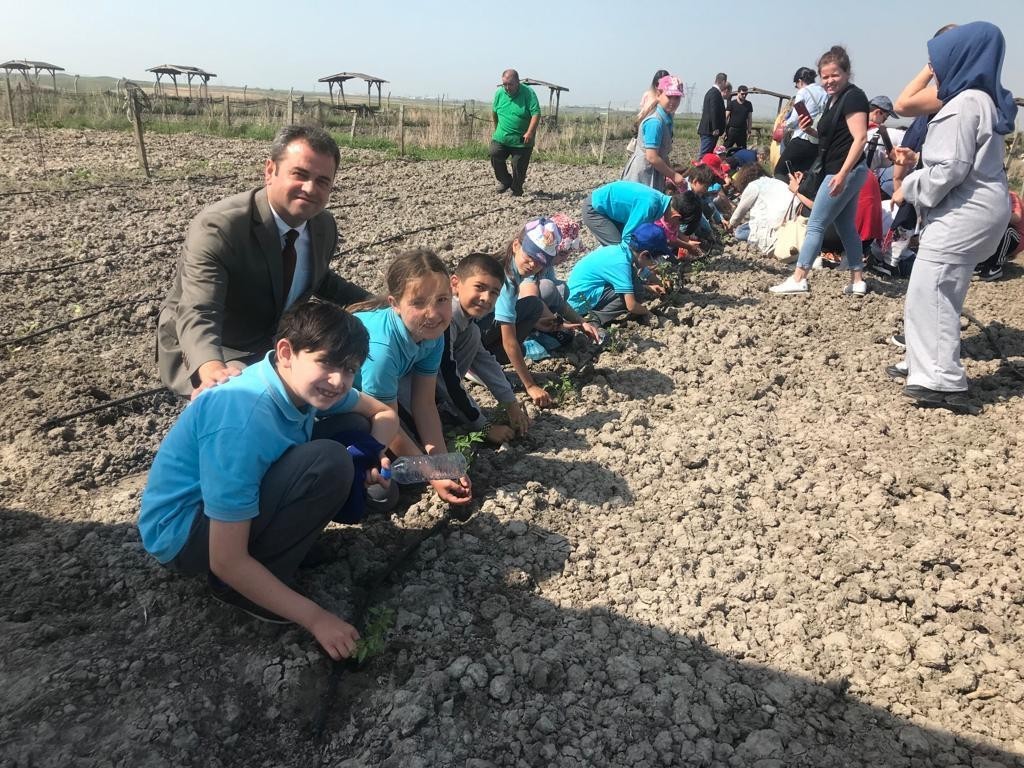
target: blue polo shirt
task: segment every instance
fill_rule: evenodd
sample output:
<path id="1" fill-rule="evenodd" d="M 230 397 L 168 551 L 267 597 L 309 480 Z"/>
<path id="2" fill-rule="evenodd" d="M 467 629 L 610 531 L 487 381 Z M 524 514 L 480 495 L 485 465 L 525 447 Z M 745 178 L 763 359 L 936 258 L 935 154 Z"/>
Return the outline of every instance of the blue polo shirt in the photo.
<path id="1" fill-rule="evenodd" d="M 516 306 L 520 287 L 524 282 L 536 282 L 536 275 L 524 278 L 519 272 L 514 259 L 510 263 L 512 274 L 506 273 L 503 285 L 494 309 L 494 318 L 497 323 L 514 324 L 517 318 Z"/>
<path id="2" fill-rule="evenodd" d="M 654 112 L 641 123 L 641 132 L 645 149 L 660 149 L 663 135 L 667 131 L 670 135 L 673 134 L 673 126 L 672 117 L 659 105 Z"/>
<path id="3" fill-rule="evenodd" d="M 208 518 L 232 523 L 254 518 L 259 514 L 260 485 L 268 469 L 292 446 L 309 442 L 317 410 L 309 405 L 303 412 L 294 406 L 275 368 L 271 350 L 265 358 L 224 383 L 201 393 L 182 413 L 161 444 L 152 466 L 142 498 L 138 526 L 144 546 L 161 564 L 172 560 L 185 544 L 200 507 Z M 359 401 L 359 391 L 352 389 L 326 413 L 350 412 Z"/>
<path id="4" fill-rule="evenodd" d="M 622 243 L 598 248 L 585 256 L 572 268 L 567 283 L 567 295 L 569 304 L 580 314 L 585 314 L 589 309 L 596 308 L 604 291 L 610 286 L 617 294 L 630 294 L 634 293 L 632 264 L 633 254 L 627 245 Z"/>
<path id="5" fill-rule="evenodd" d="M 355 313 L 355 317 L 361 321 L 369 333 L 369 354 L 355 380 L 354 387 L 384 403 L 393 403 L 398 400 L 399 380 L 411 372 L 420 375 L 437 375 L 444 347 L 443 337 L 416 343 L 397 313 L 390 306 L 378 309 Z"/>
<path id="6" fill-rule="evenodd" d="M 654 222 L 666 213 L 671 201 L 670 196 L 660 192 L 647 185 L 631 181 L 615 181 L 597 188 L 591 193 L 591 205 L 594 210 L 619 224 L 623 225 L 622 239 L 628 242 L 630 234 L 641 224 Z"/>

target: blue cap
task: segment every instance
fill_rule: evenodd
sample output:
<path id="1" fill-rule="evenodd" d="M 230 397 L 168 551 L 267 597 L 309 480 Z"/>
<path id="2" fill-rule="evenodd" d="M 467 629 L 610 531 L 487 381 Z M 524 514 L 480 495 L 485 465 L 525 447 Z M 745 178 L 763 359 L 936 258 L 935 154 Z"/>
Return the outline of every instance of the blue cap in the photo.
<path id="1" fill-rule="evenodd" d="M 639 225 L 631 235 L 629 246 L 636 251 L 645 251 L 654 256 L 662 256 L 671 254 L 666 234 L 660 227 L 652 223 L 647 223 Z"/>

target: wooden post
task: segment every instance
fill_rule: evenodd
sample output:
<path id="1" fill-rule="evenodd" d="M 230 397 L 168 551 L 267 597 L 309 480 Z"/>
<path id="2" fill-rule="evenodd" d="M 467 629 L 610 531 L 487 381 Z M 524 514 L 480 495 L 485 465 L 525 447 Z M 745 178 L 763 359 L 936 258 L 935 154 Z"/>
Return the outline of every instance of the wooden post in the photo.
<path id="1" fill-rule="evenodd" d="M 13 100 L 10 82 L 10 73 L 8 69 L 6 76 L 6 91 L 10 122 L 13 127 L 16 123 Z"/>
<path id="2" fill-rule="evenodd" d="M 287 121 L 288 125 L 294 125 L 294 109 L 293 88 L 290 88 L 289 93 L 289 97 L 287 115 Z"/>
<path id="3" fill-rule="evenodd" d="M 610 101 L 606 110 L 599 157 L 599 164 L 603 164 L 606 148 L 609 130 L 610 116 Z"/>
<path id="4" fill-rule="evenodd" d="M 316 108 L 316 117 L 318 124 L 322 127 L 324 126 L 324 122 L 322 102 L 318 98 Z"/>
<path id="5" fill-rule="evenodd" d="M 243 105 L 247 104 L 247 85 L 243 85 Z"/>
<path id="6" fill-rule="evenodd" d="M 401 105 L 399 108 L 399 123 L 398 127 L 399 133 L 399 142 L 400 156 L 404 156 L 405 152 L 404 114 L 405 106 Z"/>
<path id="7" fill-rule="evenodd" d="M 151 179 L 151 173 L 148 164 L 147 156 L 144 141 L 141 114 L 137 107 L 133 107 L 132 111 L 132 115 L 134 119 L 135 132 L 140 161 L 147 177 Z"/>
<path id="8" fill-rule="evenodd" d="M 271 101 L 270 97 L 267 97 L 265 106 L 266 110 L 266 119 L 269 124 L 272 120 Z"/>
<path id="9" fill-rule="evenodd" d="M 230 106 L 229 95 L 225 94 L 223 99 L 224 109 L 224 117 L 227 128 L 231 126 L 231 119 Z"/>
<path id="10" fill-rule="evenodd" d="M 358 111 L 353 111 L 352 120 L 350 130 L 350 140 L 354 142 L 356 126 Z"/>

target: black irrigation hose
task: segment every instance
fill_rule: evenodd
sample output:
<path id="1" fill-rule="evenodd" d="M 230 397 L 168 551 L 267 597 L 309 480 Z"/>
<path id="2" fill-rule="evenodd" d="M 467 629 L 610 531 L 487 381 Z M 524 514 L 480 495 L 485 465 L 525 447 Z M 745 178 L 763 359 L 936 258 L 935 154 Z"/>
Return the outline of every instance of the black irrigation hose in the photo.
<path id="1" fill-rule="evenodd" d="M 78 265 L 94 262 L 106 256 L 105 254 L 95 256 L 51 266 L 0 271 L 0 276 L 14 276 L 31 273 L 40 273 L 58 271 Z M 144 244 L 136 247 L 135 250 L 146 250 L 162 246 L 180 243 L 184 241 L 183 235 L 171 239 Z M 124 254 L 111 254 L 109 258 L 116 259 Z"/>
<path id="2" fill-rule="evenodd" d="M 381 589 L 388 578 L 410 564 L 412 557 L 423 543 L 447 529 L 453 520 L 466 523 L 472 516 L 473 511 L 464 507 L 449 507 L 444 515 L 432 526 L 419 534 L 397 554 L 361 588 L 351 617 L 353 626 L 363 631 L 367 611 L 371 604 L 371 599 Z M 359 669 L 359 664 L 352 657 L 339 661 L 333 662 L 319 708 L 312 722 L 311 732 L 315 743 L 322 744 L 328 719 L 333 711 L 342 677 L 347 672 L 353 672 Z"/>
<path id="3" fill-rule="evenodd" d="M 972 312 L 965 309 L 960 313 L 976 326 L 985 334 L 987 340 L 999 357 L 1001 362 L 1013 373 L 1024 380 L 1024 372 L 1018 364 L 1008 358 L 1000 346 L 995 333 L 989 325 L 983 325 Z"/>
<path id="4" fill-rule="evenodd" d="M 41 423 L 38 428 L 39 432 L 44 432 L 54 427 L 80 417 L 118 406 L 142 398 L 163 393 L 169 395 L 173 395 L 164 385 L 131 394 L 127 396 L 105 402 L 73 412 L 52 417 Z"/>
<path id="5" fill-rule="evenodd" d="M 65 329 L 72 325 L 85 320 L 116 309 L 132 306 L 155 300 L 158 296 L 150 296 L 137 299 L 114 303 L 98 310 L 72 318 L 68 320 L 30 333 L 13 339 L 0 339 L 0 347 L 14 346 L 24 342 L 55 331 Z"/>

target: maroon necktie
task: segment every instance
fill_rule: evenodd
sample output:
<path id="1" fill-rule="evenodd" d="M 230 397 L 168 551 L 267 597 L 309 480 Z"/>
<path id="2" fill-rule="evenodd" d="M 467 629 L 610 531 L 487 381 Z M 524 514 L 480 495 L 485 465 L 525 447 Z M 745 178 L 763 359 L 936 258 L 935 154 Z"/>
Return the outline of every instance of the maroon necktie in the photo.
<path id="1" fill-rule="evenodd" d="M 283 303 L 287 302 L 290 292 L 296 266 L 297 254 L 295 246 L 295 241 L 299 236 L 299 232 L 294 229 L 289 229 L 285 234 L 285 245 L 282 252 L 282 273 L 283 295 Z"/>

